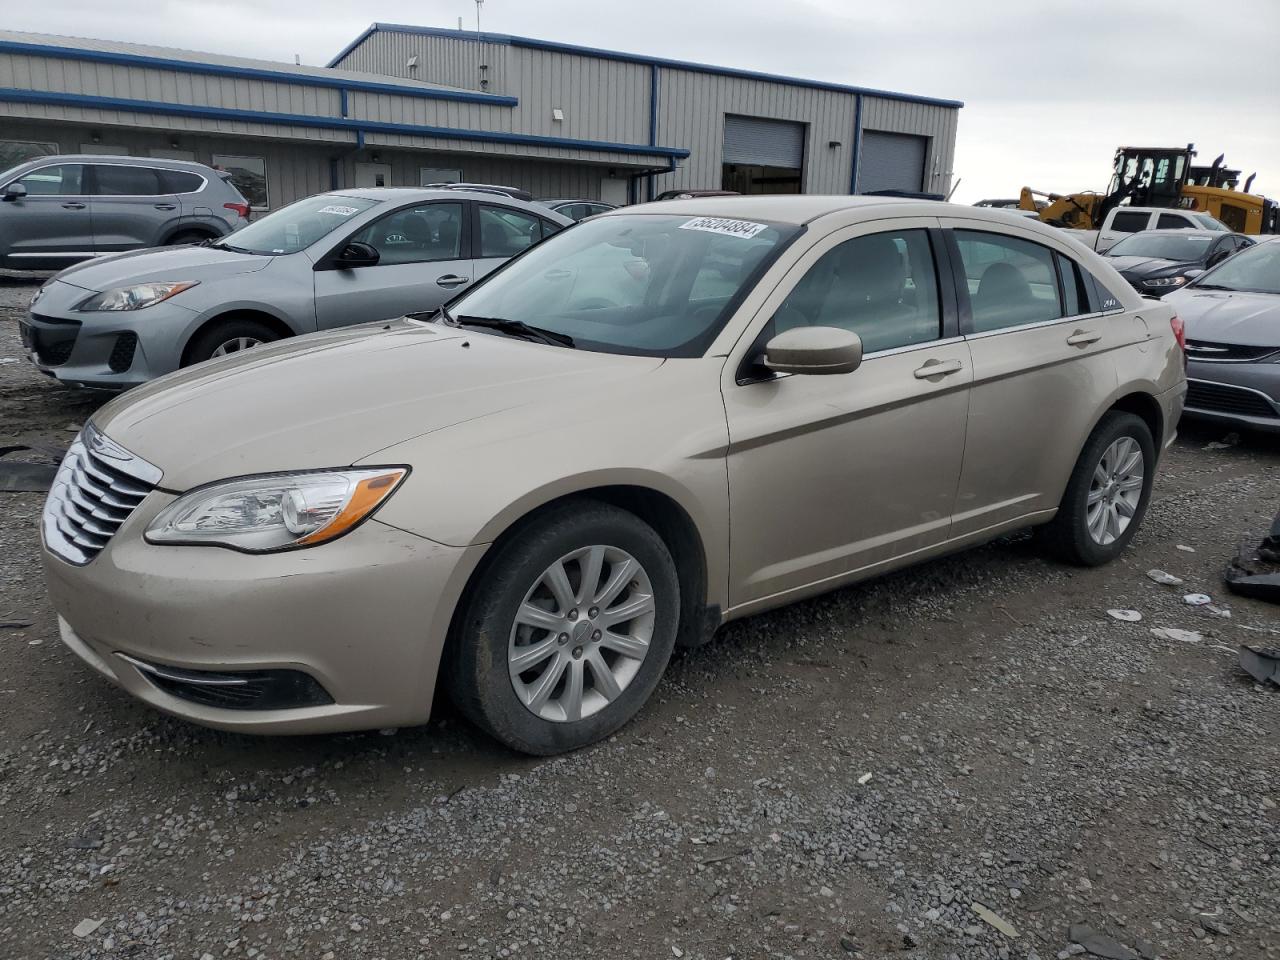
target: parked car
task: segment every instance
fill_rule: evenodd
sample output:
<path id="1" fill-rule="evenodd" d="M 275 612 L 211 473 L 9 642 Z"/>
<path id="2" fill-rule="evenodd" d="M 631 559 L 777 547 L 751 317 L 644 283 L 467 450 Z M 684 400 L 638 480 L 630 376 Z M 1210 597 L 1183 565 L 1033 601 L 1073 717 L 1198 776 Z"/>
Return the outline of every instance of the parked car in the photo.
<path id="1" fill-rule="evenodd" d="M 1130 234 L 1159 229 L 1179 229 L 1230 232 L 1230 228 L 1224 223 L 1207 213 L 1177 209 L 1150 207 L 1117 206 L 1108 212 L 1099 230 L 1072 230 L 1068 231 L 1073 238 L 1099 253 L 1105 253 L 1114 245 Z"/>
<path id="2" fill-rule="evenodd" d="M 617 209 L 616 205 L 594 200 L 572 199 L 544 199 L 537 202 L 575 221 L 579 221 L 587 217 Z"/>
<path id="3" fill-rule="evenodd" d="M 1163 301 L 1176 309 L 1186 325 L 1189 388 L 1185 412 L 1188 417 L 1222 423 L 1227 426 L 1280 433 L 1280 238 L 1260 242 L 1218 265 Z"/>
<path id="4" fill-rule="evenodd" d="M 193 162 L 116 156 L 50 155 L 28 161 L 0 173 L 0 267 L 22 270 L 55 270 L 102 255 L 141 248 L 196 243 L 227 236 L 248 221 L 251 207 L 225 174 Z"/>
<path id="5" fill-rule="evenodd" d="M 698 190 L 670 190 L 661 193 L 654 198 L 655 202 L 676 199 L 709 198 L 713 197 L 740 196 L 739 192 L 724 190 Z"/>
<path id="6" fill-rule="evenodd" d="M 1159 297 L 1176 290 L 1209 268 L 1218 264 L 1238 251 L 1253 245 L 1254 241 L 1245 235 L 1219 231 L 1178 229 L 1174 230 L 1150 230 L 1128 236 L 1111 247 L 1106 254 L 1113 265 L 1135 290 L 1145 295 Z"/>
<path id="7" fill-rule="evenodd" d="M 433 309 L 505 261 L 573 222 L 543 207 L 495 195 L 457 190 L 370 188 L 322 194 L 301 200 L 262 218 L 231 236 L 207 245 L 137 252 L 93 261 L 62 271 L 37 292 L 20 332 L 39 370 L 73 385 L 112 389 L 134 386 L 181 367 L 290 336 Z"/>
<path id="8" fill-rule="evenodd" d="M 246 732 L 312 732 L 424 723 L 438 678 L 464 712 L 506 745 L 537 755 L 571 750 L 617 731 L 653 693 L 675 644 L 700 644 L 722 623 L 1035 525 L 1053 555 L 1092 566 L 1119 556 L 1144 518 L 1160 453 L 1172 441 L 1185 387 L 1179 331 L 1169 306 L 1139 297 L 1107 263 L 1050 228 L 977 208 L 860 197 L 774 196 L 694 200 L 628 208 L 589 219 L 516 258 L 434 315 L 307 336 L 209 363 L 120 396 L 94 414 L 61 465 L 42 518 L 47 585 L 65 643 L 97 671 L 153 706 L 207 725 Z"/>

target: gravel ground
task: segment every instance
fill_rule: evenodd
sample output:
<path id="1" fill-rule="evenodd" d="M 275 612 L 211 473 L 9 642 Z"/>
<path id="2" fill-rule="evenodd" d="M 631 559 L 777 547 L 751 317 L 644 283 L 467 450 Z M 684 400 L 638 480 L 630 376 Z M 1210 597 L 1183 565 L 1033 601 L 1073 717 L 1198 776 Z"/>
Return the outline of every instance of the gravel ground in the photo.
<path id="1" fill-rule="evenodd" d="M 427 727 L 386 733 L 268 740 L 215 733 L 153 713 L 100 680 L 59 644 L 37 561 L 39 494 L 0 494 L 0 621 L 33 624 L 0 629 L 9 664 L 0 692 L 0 958 L 214 958 L 680 957 L 1053 958 L 1083 953 L 1080 940 L 1105 957 L 1280 957 L 1280 697 L 1237 669 L 1234 645 L 1280 637 L 1278 608 L 1223 595 L 1219 571 L 1245 530 L 1263 529 L 1280 504 L 1280 443 L 1249 437 L 1226 449 L 1204 449 L 1222 431 L 1190 429 L 1165 461 L 1151 512 L 1128 554 L 1108 569 L 1080 571 L 1046 563 L 1019 537 L 729 626 L 708 646 L 677 659 L 642 717 L 608 742 L 565 758 L 537 761 L 502 751 L 443 706 Z M 65 444 L 102 398 L 63 389 L 21 362 L 14 320 L 34 287 L 0 280 L 0 436 Z M 1182 603 L 1187 591 L 1205 591 L 1232 611 L 1229 620 Z M 1153 626 L 1199 630 L 1198 644 L 1155 638 Z M 1152 567 L 1178 574 L 1186 587 L 1160 587 L 1144 575 Z M 1141 624 L 1112 620 L 1108 608 L 1140 609 Z"/>

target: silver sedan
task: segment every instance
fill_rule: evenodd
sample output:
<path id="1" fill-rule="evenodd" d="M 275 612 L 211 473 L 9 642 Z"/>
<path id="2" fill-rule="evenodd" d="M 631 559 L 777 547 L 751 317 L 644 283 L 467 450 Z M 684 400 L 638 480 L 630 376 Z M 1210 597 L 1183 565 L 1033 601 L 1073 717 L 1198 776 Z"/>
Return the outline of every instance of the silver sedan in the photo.
<path id="1" fill-rule="evenodd" d="M 542 206 L 474 191 L 380 188 L 321 194 L 291 204 L 215 243 L 145 250 L 93 260 L 60 272 L 37 292 L 21 331 L 25 346 L 38 369 L 71 385 L 112 389 L 128 388 L 188 365 L 291 336 L 434 309 L 512 257 L 573 222 Z"/>

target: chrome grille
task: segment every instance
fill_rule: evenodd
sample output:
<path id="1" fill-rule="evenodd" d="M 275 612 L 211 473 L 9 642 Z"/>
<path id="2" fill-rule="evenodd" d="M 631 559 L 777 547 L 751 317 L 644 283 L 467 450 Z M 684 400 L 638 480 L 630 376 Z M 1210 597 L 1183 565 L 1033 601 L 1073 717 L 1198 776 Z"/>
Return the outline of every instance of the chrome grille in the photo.
<path id="1" fill-rule="evenodd" d="M 1259 362 L 1280 352 L 1280 347 L 1272 346 L 1254 346 L 1203 341 L 1187 338 L 1186 348 L 1189 359 L 1205 362 Z"/>
<path id="2" fill-rule="evenodd" d="M 73 442 L 62 462 L 51 488 L 43 513 L 43 532 L 46 545 L 53 553 L 74 564 L 85 565 L 99 553 L 123 522 L 160 481 L 162 475 L 159 469 L 132 454 L 89 425 Z"/>

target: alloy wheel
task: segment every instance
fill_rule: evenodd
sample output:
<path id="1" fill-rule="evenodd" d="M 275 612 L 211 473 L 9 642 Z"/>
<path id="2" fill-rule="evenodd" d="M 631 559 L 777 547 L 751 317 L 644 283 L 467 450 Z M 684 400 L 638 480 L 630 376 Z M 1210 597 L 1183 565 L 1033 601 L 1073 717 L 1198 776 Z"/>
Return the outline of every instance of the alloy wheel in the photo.
<path id="1" fill-rule="evenodd" d="M 1109 445 L 1094 470 L 1087 499 L 1087 525 L 1091 538 L 1099 545 L 1106 546 L 1116 541 L 1129 526 L 1138 510 L 1143 493 L 1145 473 L 1145 461 L 1141 447 L 1135 439 L 1123 435 Z"/>
<path id="2" fill-rule="evenodd" d="M 213 350 L 211 357 L 219 357 L 242 351 L 263 344 L 262 340 L 252 337 L 236 337 L 227 340 L 220 344 Z"/>
<path id="3" fill-rule="evenodd" d="M 653 639 L 656 611 L 651 580 L 642 565 L 629 552 L 613 546 L 591 545 L 562 556 L 539 575 L 527 591 L 514 619 L 508 646 L 508 668 L 514 691 L 528 710 L 540 718 L 555 722 L 574 722 L 598 713 L 619 697 L 640 671 Z"/>

